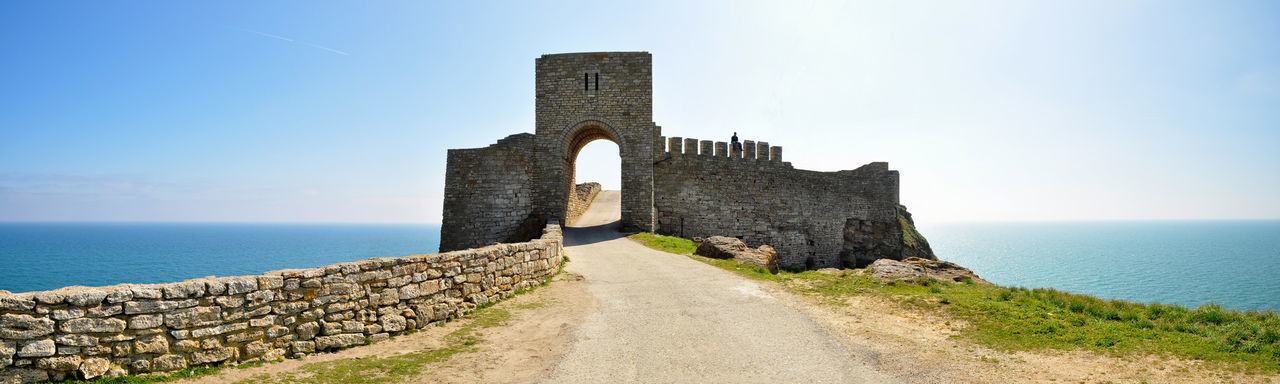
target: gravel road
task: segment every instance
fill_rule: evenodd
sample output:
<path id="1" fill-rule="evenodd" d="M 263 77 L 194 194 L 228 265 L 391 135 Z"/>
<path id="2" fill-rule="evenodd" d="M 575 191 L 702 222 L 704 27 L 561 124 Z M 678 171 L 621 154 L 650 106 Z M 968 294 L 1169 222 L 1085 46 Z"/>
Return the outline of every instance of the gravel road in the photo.
<path id="1" fill-rule="evenodd" d="M 573 334 L 570 350 L 545 381 L 606 383 L 627 382 L 662 383 L 672 382 L 875 383 L 898 381 L 875 370 L 866 358 L 858 358 L 810 318 L 788 307 L 751 281 L 679 255 L 655 251 L 623 237 L 616 229 L 620 214 L 619 191 L 602 191 L 585 214 L 565 231 L 567 255 L 571 258 L 567 270 L 585 277 L 589 291 L 601 304 Z"/>

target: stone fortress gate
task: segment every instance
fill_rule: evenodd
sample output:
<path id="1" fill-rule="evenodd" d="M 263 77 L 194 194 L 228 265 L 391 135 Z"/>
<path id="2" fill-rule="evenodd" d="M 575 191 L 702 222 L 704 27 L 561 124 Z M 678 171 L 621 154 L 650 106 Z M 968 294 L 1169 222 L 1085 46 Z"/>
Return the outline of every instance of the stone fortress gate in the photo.
<path id="1" fill-rule="evenodd" d="M 500 242 L 519 242 L 538 237 L 547 222 L 565 223 L 569 200 L 574 197 L 575 162 L 579 151 L 594 139 L 616 142 L 622 160 L 621 222 L 623 231 L 654 231 L 690 237 L 735 236 L 753 247 L 766 243 L 778 249 L 781 268 L 802 269 L 864 265 L 879 258 L 901 259 L 910 256 L 932 257 L 932 252 L 912 226 L 910 216 L 898 201 L 898 174 L 882 162 L 868 164 L 854 170 L 834 172 L 799 171 L 781 160 L 782 148 L 744 139 L 742 151 L 730 149 L 728 143 L 677 137 L 665 138 L 652 118 L 652 56 L 646 52 L 603 52 L 544 55 L 536 60 L 536 132 L 511 135 L 485 148 L 448 150 L 440 251 L 447 251 L 485 246 Z"/>

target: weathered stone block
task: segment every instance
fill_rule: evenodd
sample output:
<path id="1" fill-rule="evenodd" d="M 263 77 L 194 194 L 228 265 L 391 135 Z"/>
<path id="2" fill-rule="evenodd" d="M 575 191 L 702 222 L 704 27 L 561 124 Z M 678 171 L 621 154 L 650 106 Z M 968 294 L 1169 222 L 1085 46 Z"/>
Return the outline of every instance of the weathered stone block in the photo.
<path id="1" fill-rule="evenodd" d="M 8 366 L 12 364 L 12 358 L 17 350 L 17 344 L 15 341 L 7 340 L 0 340 L 0 368 Z"/>
<path id="2" fill-rule="evenodd" d="M 190 281 L 166 284 L 161 286 L 165 299 L 179 299 L 200 297 L 204 296 L 207 288 L 205 282 L 196 280 L 198 281 Z"/>
<path id="3" fill-rule="evenodd" d="M 313 322 L 306 322 L 298 325 L 295 329 L 296 333 L 301 340 L 309 340 L 313 338 L 317 335 L 321 328 L 317 323 Z"/>
<path id="4" fill-rule="evenodd" d="M 53 340 L 49 339 L 42 339 L 44 340 L 29 341 L 25 342 L 20 346 L 15 354 L 16 357 L 44 357 L 53 356 L 56 352 L 56 346 Z"/>
<path id="5" fill-rule="evenodd" d="M 364 330 L 364 324 L 358 321 L 352 321 L 348 320 L 342 322 L 342 333 L 362 333 Z"/>
<path id="6" fill-rule="evenodd" d="M 194 307 L 192 308 L 180 309 L 164 314 L 164 324 L 171 328 L 180 329 L 195 327 L 201 327 L 219 324 L 222 320 L 220 307 Z"/>
<path id="7" fill-rule="evenodd" d="M 258 276 L 258 289 L 266 290 L 277 289 L 282 288 L 284 284 L 284 280 L 282 276 Z"/>
<path id="8" fill-rule="evenodd" d="M 38 303 L 49 305 L 55 305 L 65 303 L 66 296 L 60 292 L 54 291 L 42 291 L 34 293 L 33 298 Z"/>
<path id="9" fill-rule="evenodd" d="M 19 368 L 0 370 L 0 382 L 7 383 L 31 383 L 47 381 L 50 378 L 47 371 L 39 369 Z"/>
<path id="10" fill-rule="evenodd" d="M 81 318 L 79 319 L 73 319 L 62 323 L 59 330 L 69 333 L 117 333 L 122 331 L 126 328 L 127 324 L 124 320 L 109 318 Z"/>
<path id="11" fill-rule="evenodd" d="M 216 279 L 205 279 L 203 281 L 206 286 L 206 290 L 207 294 L 211 296 L 215 296 L 222 295 L 226 293 L 227 289 L 226 283 Z"/>
<path id="12" fill-rule="evenodd" d="M 164 298 L 162 290 L 155 286 L 148 285 L 146 286 L 136 286 L 130 287 L 130 290 L 134 299 L 156 300 Z"/>
<path id="13" fill-rule="evenodd" d="M 217 304 L 225 308 L 237 308 L 243 306 L 245 302 L 245 298 L 242 296 L 222 296 L 216 298 L 215 301 Z"/>
<path id="14" fill-rule="evenodd" d="M 193 352 L 201 349 L 200 343 L 194 340 L 179 340 L 173 344 L 172 349 L 175 352 Z"/>
<path id="15" fill-rule="evenodd" d="M 51 310 L 50 317 L 55 320 L 67 320 L 84 317 L 85 313 L 84 309 L 80 307 L 69 307 L 62 309 Z"/>
<path id="16" fill-rule="evenodd" d="M 278 338 L 283 336 L 289 333 L 289 329 L 284 326 L 275 325 L 268 328 L 265 333 L 268 338 Z"/>
<path id="17" fill-rule="evenodd" d="M 355 345 L 361 344 L 365 341 L 365 337 L 361 334 L 338 334 L 340 335 L 324 336 L 317 337 L 315 341 L 317 349 L 323 350 L 349 347 Z"/>
<path id="18" fill-rule="evenodd" d="M 128 329 L 146 329 L 158 327 L 163 324 L 163 315 L 157 314 L 153 315 L 139 315 L 131 317 L 128 322 Z"/>
<path id="19" fill-rule="evenodd" d="M 406 320 L 403 316 L 395 315 L 390 315 L 388 316 L 382 316 L 380 323 L 383 330 L 387 332 L 399 332 L 405 330 L 406 324 Z"/>
<path id="20" fill-rule="evenodd" d="M 107 372 L 110 367 L 110 361 L 104 358 L 88 358 L 83 360 L 79 367 L 80 377 L 87 380 L 102 376 L 107 373 Z"/>
<path id="21" fill-rule="evenodd" d="M 258 282 L 256 278 L 250 277 L 240 277 L 236 278 L 228 278 L 224 280 L 227 285 L 227 295 L 238 295 L 254 291 L 258 289 Z"/>
<path id="22" fill-rule="evenodd" d="M 311 341 L 294 341 L 291 345 L 292 349 L 294 353 L 310 353 L 315 352 L 316 347 L 315 342 Z"/>
<path id="23" fill-rule="evenodd" d="M 57 357 L 51 357 L 40 359 L 36 361 L 36 367 L 42 369 L 57 371 L 75 371 L 79 366 L 82 360 L 81 356 L 59 356 Z"/>
<path id="24" fill-rule="evenodd" d="M 276 320 L 276 316 L 272 315 L 268 315 L 260 318 L 250 319 L 248 324 L 252 327 L 266 327 L 274 324 Z"/>
<path id="25" fill-rule="evenodd" d="M 178 301 L 131 301 L 124 304 L 124 313 L 129 314 L 158 313 L 171 311 L 176 309 L 190 307 L 196 305 L 197 301 L 193 299 Z M 137 289 L 133 292 L 137 295 Z"/>
<path id="26" fill-rule="evenodd" d="M 75 347 L 85 347 L 98 345 L 99 339 L 96 337 L 90 335 L 78 334 L 62 334 L 54 336 L 54 339 L 57 344 Z"/>
<path id="27" fill-rule="evenodd" d="M 174 354 L 170 354 L 166 355 L 160 356 L 152 360 L 152 370 L 162 372 L 179 370 L 187 368 L 187 361 L 183 356 Z"/>
<path id="28" fill-rule="evenodd" d="M 163 354 L 169 352 L 169 344 L 164 335 L 156 335 L 152 336 L 141 337 L 133 341 L 133 347 L 134 353 L 143 354 Z"/>
<path id="29" fill-rule="evenodd" d="M 232 323 L 211 327 L 191 330 L 190 337 L 198 339 L 210 336 L 218 335 L 231 332 L 235 332 L 244 330 L 248 328 L 248 322 L 240 322 L 238 323 Z"/>
<path id="30" fill-rule="evenodd" d="M 245 344 L 244 349 L 244 356 L 249 357 L 254 357 L 262 355 L 266 353 L 271 349 L 270 345 L 265 342 L 258 340 Z"/>
<path id="31" fill-rule="evenodd" d="M 29 312 L 34 310 L 36 304 L 34 300 L 29 298 L 26 298 L 14 295 L 0 295 L 0 309 L 12 311 Z"/>
<path id="32" fill-rule="evenodd" d="M 225 347 L 209 350 L 196 352 L 191 355 L 191 363 L 197 365 L 214 363 L 228 360 L 233 358 L 237 353 L 237 349 L 233 347 Z"/>
<path id="33" fill-rule="evenodd" d="M 67 296 L 66 301 L 70 304 L 83 307 L 96 306 L 102 303 L 108 293 L 99 289 L 85 289 L 71 294 Z"/>
<path id="34" fill-rule="evenodd" d="M 248 302 L 250 306 L 256 306 L 268 303 L 274 300 L 275 296 L 274 292 L 269 290 L 260 290 L 247 294 L 245 297 Z"/>
<path id="35" fill-rule="evenodd" d="M 87 309 L 86 315 L 90 317 L 108 317 L 117 315 L 123 313 L 123 304 L 103 304 L 95 307 L 91 307 Z"/>

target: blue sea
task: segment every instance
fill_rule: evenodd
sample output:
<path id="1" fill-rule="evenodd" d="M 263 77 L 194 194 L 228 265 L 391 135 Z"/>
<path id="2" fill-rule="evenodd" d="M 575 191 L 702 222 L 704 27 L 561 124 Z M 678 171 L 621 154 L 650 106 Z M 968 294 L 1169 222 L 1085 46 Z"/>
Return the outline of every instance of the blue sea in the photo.
<path id="1" fill-rule="evenodd" d="M 1052 288 L 1102 297 L 1141 302 L 1161 302 L 1195 306 L 1212 302 L 1236 309 L 1280 309 L 1280 220 L 1258 221 L 1197 221 L 921 224 L 920 229 L 940 258 L 966 266 L 987 280 L 1003 285 Z M 0 223 L 0 289 L 16 292 L 53 289 L 70 285 L 100 286 L 121 283 L 162 283 L 206 276 L 252 275 L 275 269 L 313 267 L 367 258 L 432 253 L 438 251 L 439 225 L 358 224 Z"/>
<path id="2" fill-rule="evenodd" d="M 271 270 L 314 267 L 369 258 L 431 253 L 438 252 L 440 225 L 393 224 L 127 223 L 0 223 L 0 289 L 16 292 L 47 290 L 72 285 L 101 286 L 122 283 L 164 283 L 213 275 L 218 276 L 254 275 Z"/>
<path id="3" fill-rule="evenodd" d="M 1280 220 L 1246 220 L 1242 221 L 1146 221 L 1023 223 L 961 223 L 919 227 L 938 257 L 972 269 L 983 278 L 1000 285 L 1056 289 L 1106 298 L 1142 302 L 1174 303 L 1192 307 L 1213 302 L 1232 309 L 1280 310 Z"/>

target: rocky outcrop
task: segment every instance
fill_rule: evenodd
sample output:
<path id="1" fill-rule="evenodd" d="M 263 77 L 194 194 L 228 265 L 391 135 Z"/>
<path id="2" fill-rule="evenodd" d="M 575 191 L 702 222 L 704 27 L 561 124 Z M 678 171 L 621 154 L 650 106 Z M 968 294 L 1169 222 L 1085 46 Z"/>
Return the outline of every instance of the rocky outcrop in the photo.
<path id="1" fill-rule="evenodd" d="M 738 261 L 763 267 L 771 273 L 778 273 L 777 253 L 770 245 L 763 245 L 755 249 L 749 248 L 741 240 L 732 237 L 718 236 L 712 236 L 699 242 L 696 254 L 708 257 L 725 259 L 732 258 Z"/>
<path id="2" fill-rule="evenodd" d="M 844 228 L 844 245 L 840 255 L 845 267 L 863 267 L 881 259 L 901 260 L 912 257 L 933 260 L 937 260 L 926 239 L 915 228 L 911 215 L 903 205 L 897 205 L 897 221 L 887 221 L 865 220 L 857 217 L 847 219 Z"/>
<path id="3" fill-rule="evenodd" d="M 924 277 L 930 277 L 939 281 L 962 282 L 968 279 L 977 283 L 990 284 L 968 269 L 947 261 L 929 260 L 916 257 L 911 257 L 901 261 L 889 259 L 883 259 L 877 260 L 871 264 L 870 268 L 877 279 L 888 281 L 898 281 L 912 283 Z"/>

